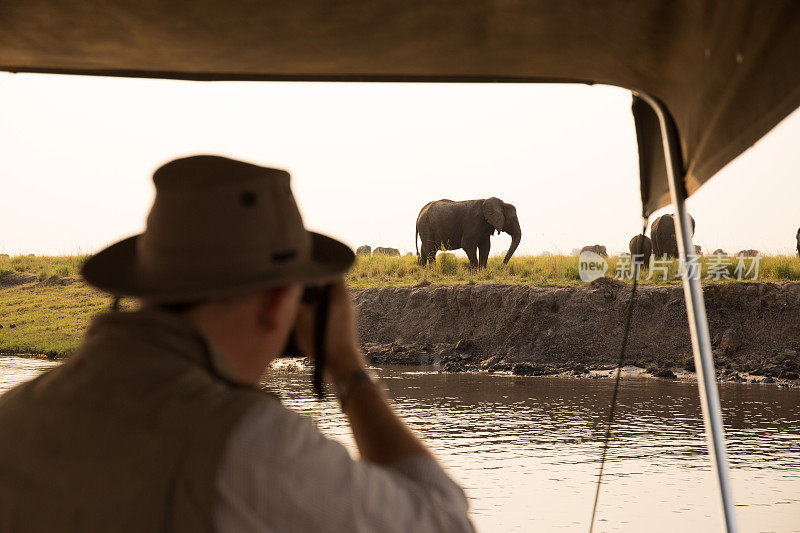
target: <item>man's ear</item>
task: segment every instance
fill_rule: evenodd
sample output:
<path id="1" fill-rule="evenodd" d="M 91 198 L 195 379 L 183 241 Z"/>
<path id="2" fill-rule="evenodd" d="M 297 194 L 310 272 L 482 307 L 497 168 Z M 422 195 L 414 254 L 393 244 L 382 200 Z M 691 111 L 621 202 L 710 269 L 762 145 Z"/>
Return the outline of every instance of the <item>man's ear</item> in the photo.
<path id="1" fill-rule="evenodd" d="M 293 286 L 280 287 L 267 289 L 262 292 L 260 307 L 259 318 L 260 325 L 268 329 L 273 330 L 279 328 L 288 322 L 293 322 L 295 318 L 294 313 L 297 303 L 297 292 Z"/>

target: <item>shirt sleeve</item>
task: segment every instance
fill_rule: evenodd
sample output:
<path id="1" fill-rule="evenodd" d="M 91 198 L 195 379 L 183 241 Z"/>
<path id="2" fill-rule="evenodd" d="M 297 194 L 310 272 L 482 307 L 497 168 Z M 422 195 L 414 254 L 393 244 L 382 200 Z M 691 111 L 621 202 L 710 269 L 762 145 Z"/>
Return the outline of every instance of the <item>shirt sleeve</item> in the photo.
<path id="1" fill-rule="evenodd" d="M 215 529 L 220 532 L 310 531 L 331 532 L 474 532 L 467 515 L 468 505 L 463 491 L 434 460 L 425 456 L 408 456 L 387 467 L 352 458 L 342 444 L 323 435 L 310 419 L 288 409 L 275 400 L 257 404 L 241 418 L 229 438 L 216 476 Z"/>

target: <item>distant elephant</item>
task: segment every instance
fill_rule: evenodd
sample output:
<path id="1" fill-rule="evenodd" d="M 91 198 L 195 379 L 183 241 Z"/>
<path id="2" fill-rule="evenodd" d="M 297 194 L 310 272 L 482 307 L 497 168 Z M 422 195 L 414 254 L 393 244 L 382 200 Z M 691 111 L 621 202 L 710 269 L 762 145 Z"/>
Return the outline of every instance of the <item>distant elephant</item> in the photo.
<path id="1" fill-rule="evenodd" d="M 607 250 L 605 246 L 597 244 L 594 245 L 582 247 L 580 251 L 582 253 L 586 251 L 590 251 L 595 253 L 603 257 L 607 257 Z"/>
<path id="2" fill-rule="evenodd" d="M 642 267 L 646 267 L 650 264 L 650 260 L 652 253 L 652 245 L 651 240 L 646 236 L 642 234 L 633 237 L 629 242 L 629 248 L 633 264 L 638 264 Z"/>
<path id="3" fill-rule="evenodd" d="M 721 255 L 725 256 L 728 255 L 725 251 L 719 248 L 715 250 L 712 255 Z"/>
<path id="4" fill-rule="evenodd" d="M 373 252 L 375 254 L 381 254 L 391 256 L 399 256 L 401 255 L 398 249 L 393 248 L 389 247 L 376 247 Z"/>
<path id="5" fill-rule="evenodd" d="M 675 230 L 673 215 L 663 215 L 654 221 L 651 228 L 651 239 L 653 250 L 655 257 L 660 258 L 665 255 L 669 257 L 679 257 L 678 247 Z M 692 235 L 694 235 L 695 227 L 695 220 L 690 216 L 692 227 Z"/>
<path id="6" fill-rule="evenodd" d="M 420 265 L 425 266 L 429 261 L 433 261 L 437 252 L 442 249 L 448 250 L 463 249 L 466 253 L 472 267 L 486 267 L 490 249 L 490 237 L 496 230 L 498 234 L 502 231 L 511 235 L 512 243 L 502 262 L 508 263 L 521 241 L 521 230 L 515 207 L 511 204 L 502 202 L 499 198 L 493 197 L 486 199 L 455 201 L 446 199 L 430 202 L 421 209 L 416 222 L 415 243 L 419 234 L 421 250 L 417 247 Z"/>
<path id="7" fill-rule="evenodd" d="M 745 249 L 747 250 L 742 250 L 738 252 L 737 252 L 736 256 L 739 257 L 755 257 L 761 255 L 759 251 L 754 249 Z"/>
<path id="8" fill-rule="evenodd" d="M 701 246 L 699 245 L 694 245 L 695 253 L 695 255 L 700 256 L 702 256 L 703 255 Z"/>
<path id="9" fill-rule="evenodd" d="M 799 256 L 800 254 L 800 229 L 798 229 L 796 236 L 797 246 L 797 250 Z"/>
<path id="10" fill-rule="evenodd" d="M 356 251 L 356 255 L 371 255 L 372 250 L 370 246 L 368 245 L 362 245 L 364 246 L 359 246 Z"/>

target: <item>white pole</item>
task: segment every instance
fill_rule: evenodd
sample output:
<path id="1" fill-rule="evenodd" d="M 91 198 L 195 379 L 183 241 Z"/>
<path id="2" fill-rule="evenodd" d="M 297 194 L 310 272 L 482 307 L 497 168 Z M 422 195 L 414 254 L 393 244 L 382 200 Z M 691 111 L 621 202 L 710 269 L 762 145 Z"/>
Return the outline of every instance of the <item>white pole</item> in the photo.
<path id="1" fill-rule="evenodd" d="M 707 443 L 719 487 L 727 532 L 732 533 L 737 531 L 731 487 L 723 424 L 703 294 L 698 274 L 689 277 L 689 268 L 683 268 L 682 277 L 692 344 Z M 644 93 L 636 93 L 640 98 L 648 103 L 658 116 L 665 155 L 667 176 L 672 200 L 675 210 L 675 222 L 677 241 L 681 259 L 686 266 L 686 258 L 695 255 L 692 239 L 693 228 L 685 205 L 686 193 L 682 177 L 682 161 L 676 129 L 667 110 L 660 101 Z"/>

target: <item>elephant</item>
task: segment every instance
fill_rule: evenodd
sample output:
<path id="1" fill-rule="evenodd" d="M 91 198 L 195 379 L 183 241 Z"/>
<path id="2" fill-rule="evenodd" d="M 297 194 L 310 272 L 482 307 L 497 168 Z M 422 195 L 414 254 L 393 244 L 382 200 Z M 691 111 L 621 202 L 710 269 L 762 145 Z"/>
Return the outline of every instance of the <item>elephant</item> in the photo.
<path id="1" fill-rule="evenodd" d="M 370 246 L 368 245 L 362 245 L 364 246 L 359 246 L 356 251 L 356 255 L 371 255 L 372 251 Z"/>
<path id="2" fill-rule="evenodd" d="M 719 255 L 726 256 L 728 255 L 723 249 L 719 248 L 715 250 L 712 255 L 716 255 L 715 256 Z"/>
<path id="3" fill-rule="evenodd" d="M 399 256 L 401 255 L 399 250 L 394 248 L 388 247 L 376 247 L 373 252 L 375 254 L 380 254 L 390 256 Z"/>
<path id="4" fill-rule="evenodd" d="M 737 252 L 736 256 L 739 257 L 754 257 L 759 256 L 761 255 L 759 251 L 754 249 L 745 249 L 747 250 L 742 250 L 738 252 Z"/>
<path id="5" fill-rule="evenodd" d="M 645 267 L 649 266 L 652 253 L 652 244 L 650 239 L 644 234 L 640 234 L 633 237 L 629 242 L 629 247 L 632 263 L 640 265 L 640 267 Z"/>
<path id="6" fill-rule="evenodd" d="M 596 245 L 582 247 L 580 251 L 582 253 L 586 251 L 590 251 L 595 253 L 603 257 L 607 257 L 607 251 L 606 247 L 598 244 L 594 244 Z"/>
<path id="7" fill-rule="evenodd" d="M 703 256 L 702 249 L 700 245 L 694 245 L 695 253 L 695 255 L 699 256 Z"/>
<path id="8" fill-rule="evenodd" d="M 796 235 L 797 246 L 797 250 L 799 256 L 800 254 L 800 228 L 799 228 Z"/>
<path id="9" fill-rule="evenodd" d="M 663 215 L 654 221 L 651 228 L 651 239 L 654 256 L 660 258 L 664 256 L 673 257 L 679 257 L 678 246 L 675 231 L 675 227 L 673 215 Z M 695 220 L 690 216 L 692 227 L 692 235 L 694 235 L 695 227 Z"/>
<path id="10" fill-rule="evenodd" d="M 467 253 L 471 268 L 486 268 L 490 249 L 490 237 L 496 230 L 498 234 L 502 231 L 511 235 L 512 240 L 511 245 L 504 258 L 503 263 L 507 264 L 521 242 L 521 229 L 516 210 L 514 206 L 495 197 L 462 201 L 444 199 L 430 202 L 421 209 L 416 222 L 415 247 L 419 236 L 421 247 L 416 247 L 420 265 L 424 266 L 435 259 L 436 251 L 462 249 Z"/>

